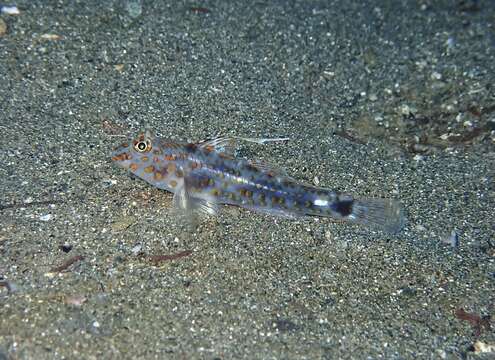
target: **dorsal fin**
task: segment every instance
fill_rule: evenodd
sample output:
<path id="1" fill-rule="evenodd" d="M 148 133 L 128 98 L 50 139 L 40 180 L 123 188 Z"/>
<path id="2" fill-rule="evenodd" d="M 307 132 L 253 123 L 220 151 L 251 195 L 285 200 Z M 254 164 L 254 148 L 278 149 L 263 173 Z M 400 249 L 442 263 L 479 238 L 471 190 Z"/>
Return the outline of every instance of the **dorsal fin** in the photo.
<path id="1" fill-rule="evenodd" d="M 270 164 L 260 160 L 248 160 L 248 164 L 253 167 L 257 169 L 261 172 L 267 174 L 272 177 L 278 177 L 280 181 L 294 182 L 298 182 L 297 180 L 287 174 L 285 170 L 275 165 Z"/>
<path id="2" fill-rule="evenodd" d="M 238 146 L 240 141 L 242 141 L 260 144 L 265 144 L 271 142 L 288 141 L 288 138 L 275 138 L 271 139 L 267 138 L 250 138 L 238 137 L 234 136 L 232 137 L 218 137 L 211 139 L 199 142 L 197 145 L 201 148 L 212 151 L 215 151 L 223 153 L 227 155 L 234 156 L 234 153 Z"/>
<path id="3" fill-rule="evenodd" d="M 226 154 L 227 155 L 233 156 L 236 148 L 235 143 L 235 139 L 226 137 L 218 137 L 208 140 L 202 141 L 197 144 L 200 148 L 210 151 L 214 151 Z"/>

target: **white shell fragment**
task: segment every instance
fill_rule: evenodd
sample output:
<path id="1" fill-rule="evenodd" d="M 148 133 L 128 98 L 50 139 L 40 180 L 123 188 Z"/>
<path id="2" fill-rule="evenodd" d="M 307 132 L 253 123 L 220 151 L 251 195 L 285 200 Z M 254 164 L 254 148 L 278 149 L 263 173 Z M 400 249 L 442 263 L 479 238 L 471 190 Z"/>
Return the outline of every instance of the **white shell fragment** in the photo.
<path id="1" fill-rule="evenodd" d="M 61 40 L 61 36 L 57 34 L 52 34 L 48 33 L 46 34 L 42 34 L 40 37 L 40 39 L 51 41 Z"/>
<path id="2" fill-rule="evenodd" d="M 0 13 L 6 14 L 9 15 L 19 15 L 20 13 L 19 8 L 18 10 L 17 6 L 13 5 L 14 6 L 1 6 L 0 9 Z"/>
<path id="3" fill-rule="evenodd" d="M 46 215 L 41 215 L 39 218 L 40 221 L 50 221 L 53 217 L 53 215 L 51 214 L 44 214 Z"/>

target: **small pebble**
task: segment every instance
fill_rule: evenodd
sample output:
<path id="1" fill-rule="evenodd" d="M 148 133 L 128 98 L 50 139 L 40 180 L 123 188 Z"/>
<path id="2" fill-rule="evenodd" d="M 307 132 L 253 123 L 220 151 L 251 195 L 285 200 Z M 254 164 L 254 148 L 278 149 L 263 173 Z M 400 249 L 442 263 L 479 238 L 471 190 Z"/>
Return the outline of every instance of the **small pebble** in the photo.
<path id="1" fill-rule="evenodd" d="M 66 244 L 68 243 L 64 244 L 63 244 L 59 246 L 59 249 L 63 251 L 65 253 L 66 253 L 70 252 L 73 248 L 74 247 L 70 244 Z"/>
<path id="2" fill-rule="evenodd" d="M 117 180 L 111 179 L 106 179 L 102 181 L 103 185 L 104 188 L 108 188 L 117 184 Z"/>
<path id="3" fill-rule="evenodd" d="M 459 247 L 459 236 L 455 230 L 452 230 L 450 234 L 451 235 L 449 235 L 442 239 L 442 242 L 449 245 L 454 248 L 455 248 Z"/>
<path id="4" fill-rule="evenodd" d="M 431 75 L 431 79 L 434 80 L 440 80 L 442 79 L 442 75 L 441 74 L 437 72 L 433 72 Z"/>
<path id="5" fill-rule="evenodd" d="M 4 20 L 0 18 L 0 37 L 5 35 L 7 32 L 7 26 Z"/>
<path id="6" fill-rule="evenodd" d="M 0 9 L 0 13 L 3 13 L 9 15 L 19 15 L 20 13 L 19 9 L 15 5 L 13 6 L 1 6 Z"/>
<path id="7" fill-rule="evenodd" d="M 133 217 L 129 217 L 125 216 L 120 218 L 119 218 L 114 221 L 111 226 L 112 231 L 114 232 L 118 232 L 126 230 L 128 228 L 133 225 L 136 221 Z"/>
<path id="8" fill-rule="evenodd" d="M 12 282 L 4 280 L 2 281 L 0 281 L 0 287 L 5 287 L 9 293 L 13 293 L 18 291 L 18 288 L 16 284 Z"/>
<path id="9" fill-rule="evenodd" d="M 53 217 L 53 215 L 51 214 L 44 214 L 46 215 L 41 215 L 39 218 L 40 221 L 50 221 Z"/>
<path id="10" fill-rule="evenodd" d="M 417 109 L 413 107 L 406 104 L 402 104 L 399 109 L 399 113 L 405 116 L 414 115 L 417 111 Z"/>
<path id="11" fill-rule="evenodd" d="M 449 37 L 446 42 L 447 50 L 452 50 L 455 46 L 455 39 L 453 37 Z"/>
<path id="12" fill-rule="evenodd" d="M 140 0 L 128 0 L 126 4 L 126 9 L 130 17 L 135 18 L 139 17 L 142 13 L 142 1 Z"/>
<path id="13" fill-rule="evenodd" d="M 415 228 L 417 232 L 418 231 L 422 232 L 426 231 L 426 229 L 423 225 L 419 224 L 417 224 Z"/>
<path id="14" fill-rule="evenodd" d="M 61 36 L 56 34 L 43 34 L 39 37 L 44 40 L 53 41 L 60 40 L 61 38 Z"/>
<path id="15" fill-rule="evenodd" d="M 87 300 L 87 298 L 81 295 L 76 295 L 74 296 L 69 296 L 65 298 L 65 303 L 71 305 L 73 305 L 79 307 L 83 305 Z"/>
<path id="16" fill-rule="evenodd" d="M 138 245 L 134 246 L 131 250 L 131 252 L 134 254 L 132 255 L 136 255 L 141 251 L 142 247 L 139 243 Z"/>
<path id="17" fill-rule="evenodd" d="M 473 346 L 474 348 L 474 352 L 475 354 L 486 353 L 495 353 L 495 344 L 491 344 L 482 342 L 478 340 L 478 341 L 475 342 Z"/>

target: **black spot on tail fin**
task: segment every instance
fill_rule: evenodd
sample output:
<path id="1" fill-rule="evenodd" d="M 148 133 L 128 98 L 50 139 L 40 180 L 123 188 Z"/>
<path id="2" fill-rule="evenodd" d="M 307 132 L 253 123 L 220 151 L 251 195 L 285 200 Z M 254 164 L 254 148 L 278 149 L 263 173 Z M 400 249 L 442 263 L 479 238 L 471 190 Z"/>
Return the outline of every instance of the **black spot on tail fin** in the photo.
<path id="1" fill-rule="evenodd" d="M 352 214 L 352 211 L 354 200 L 340 200 L 335 203 L 333 207 L 334 210 L 339 213 L 342 217 L 346 217 Z"/>

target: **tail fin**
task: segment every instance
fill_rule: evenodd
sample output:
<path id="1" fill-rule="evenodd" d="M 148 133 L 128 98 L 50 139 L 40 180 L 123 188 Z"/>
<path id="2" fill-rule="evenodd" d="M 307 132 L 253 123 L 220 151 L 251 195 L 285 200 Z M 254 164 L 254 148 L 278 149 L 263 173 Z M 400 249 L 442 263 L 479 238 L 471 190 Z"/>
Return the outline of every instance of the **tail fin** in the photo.
<path id="1" fill-rule="evenodd" d="M 349 221 L 359 224 L 367 225 L 375 227 L 389 233 L 396 233 L 400 231 L 405 224 L 406 219 L 402 208 L 399 202 L 391 199 L 380 199 L 372 198 L 370 199 L 354 199 L 351 213 L 348 217 Z"/>

